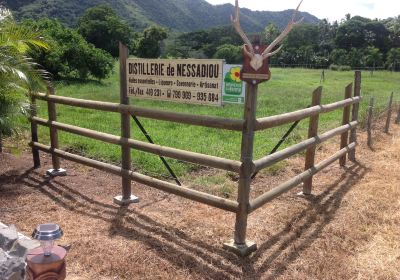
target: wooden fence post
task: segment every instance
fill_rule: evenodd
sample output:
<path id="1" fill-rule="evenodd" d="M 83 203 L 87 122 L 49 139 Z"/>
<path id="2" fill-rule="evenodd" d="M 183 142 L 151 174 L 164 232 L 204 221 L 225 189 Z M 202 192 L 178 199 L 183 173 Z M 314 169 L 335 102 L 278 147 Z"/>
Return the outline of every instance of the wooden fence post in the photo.
<path id="1" fill-rule="evenodd" d="M 119 41 L 119 52 L 120 74 L 120 104 L 129 105 L 128 91 L 127 86 L 127 77 L 126 72 L 127 60 L 129 56 L 129 52 L 127 47 Z M 139 200 L 137 197 L 131 194 L 131 179 L 126 176 L 122 176 L 122 195 L 114 198 L 114 203 L 123 206 L 138 202 Z M 131 135 L 130 126 L 130 114 L 126 112 L 121 112 L 121 137 L 129 139 Z M 131 149 L 126 143 L 121 145 L 122 161 L 122 170 L 131 170 Z"/>
<path id="2" fill-rule="evenodd" d="M 397 117 L 395 122 L 396 124 L 400 124 L 400 100 L 398 103 L 398 108 Z"/>
<path id="3" fill-rule="evenodd" d="M 257 101 L 258 85 L 254 85 L 246 82 L 246 92 L 244 112 L 244 120 L 245 122 L 242 134 L 241 153 L 241 159 L 242 165 L 239 174 L 238 199 L 237 197 L 238 205 L 236 216 L 234 239 L 224 244 L 225 248 L 234 252 L 242 256 L 245 256 L 257 250 L 257 245 L 253 241 L 246 240 L 247 228 L 247 222 L 249 210 L 249 199 L 250 193 L 251 177 L 254 172 L 253 153 L 254 137 L 254 133 L 256 118 L 256 109 Z"/>
<path id="4" fill-rule="evenodd" d="M 349 106 L 345 106 L 343 110 L 343 114 L 342 125 L 344 125 L 349 124 L 350 116 L 350 104 Z M 341 135 L 341 140 L 340 149 L 341 149 L 345 148 L 348 144 L 349 132 L 347 131 Z M 345 92 L 344 99 L 352 98 L 351 97 L 353 84 L 351 83 L 345 88 Z M 345 166 L 346 162 L 346 159 L 347 155 L 343 155 L 339 160 L 340 166 Z"/>
<path id="5" fill-rule="evenodd" d="M 367 133 L 368 137 L 367 144 L 371 149 L 372 147 L 372 123 L 373 115 L 374 101 L 374 97 L 371 97 L 368 109 L 367 127 Z"/>
<path id="6" fill-rule="evenodd" d="M 57 128 L 55 128 L 52 124 L 52 122 L 56 122 L 57 120 L 56 104 L 55 103 L 51 101 L 47 101 L 47 110 L 49 114 L 50 130 L 50 142 L 51 150 L 53 151 L 58 148 L 58 133 Z M 52 153 L 51 154 L 51 160 L 53 165 L 53 169 L 51 169 L 47 170 L 47 174 L 54 177 L 57 176 L 63 176 L 67 175 L 65 170 L 61 168 L 60 167 L 60 159 L 56 154 Z M 50 95 L 55 95 L 55 91 L 53 86 L 48 86 L 47 89 L 47 93 Z"/>
<path id="7" fill-rule="evenodd" d="M 312 116 L 311 115 L 309 122 L 308 138 L 312 138 L 318 135 L 319 114 L 316 115 Z M 305 165 L 305 170 L 307 170 L 313 167 L 315 162 L 315 156 L 316 146 L 313 146 L 306 150 Z M 313 92 L 312 97 L 312 101 L 311 106 L 317 106 L 321 104 L 322 88 L 323 87 L 319 87 Z M 309 178 L 303 182 L 303 195 L 310 195 L 312 190 L 312 182 L 313 178 L 311 177 Z"/>
<path id="8" fill-rule="evenodd" d="M 361 95 L 361 71 L 355 71 L 354 92 L 354 97 L 357 97 Z M 359 104 L 361 103 L 354 103 L 352 109 L 352 121 L 358 121 L 359 115 Z M 351 130 L 350 134 L 350 138 L 349 142 L 352 143 L 356 143 L 357 141 L 357 129 L 355 128 Z M 349 152 L 349 160 L 353 161 L 354 163 L 356 160 L 356 149 L 354 149 Z"/>
<path id="9" fill-rule="evenodd" d="M 38 142 L 38 126 L 36 122 L 31 119 L 31 141 L 34 142 Z M 39 150 L 33 146 L 32 147 L 32 154 L 33 158 L 34 168 L 36 168 L 40 167 L 41 163 L 40 162 Z M 31 94 L 30 114 L 31 118 L 36 117 L 37 115 L 37 109 L 36 98 Z"/>
<path id="10" fill-rule="evenodd" d="M 392 92 L 389 99 L 388 107 L 388 111 L 386 123 L 384 132 L 387 133 L 389 133 L 391 117 L 392 113 L 392 111 L 393 97 L 394 93 Z"/>

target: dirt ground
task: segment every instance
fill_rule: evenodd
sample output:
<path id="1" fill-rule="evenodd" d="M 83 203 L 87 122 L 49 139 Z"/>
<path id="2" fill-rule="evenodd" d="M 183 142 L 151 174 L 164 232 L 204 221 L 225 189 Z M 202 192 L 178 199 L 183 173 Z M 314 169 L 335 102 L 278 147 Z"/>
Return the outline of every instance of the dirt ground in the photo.
<path id="1" fill-rule="evenodd" d="M 65 234 L 60 243 L 72 245 L 68 258 L 68 279 L 76 280 L 81 279 L 400 279 L 400 127 L 395 125 L 390 135 L 376 134 L 373 152 L 366 147 L 364 134 L 359 135 L 360 145 L 357 149 L 358 163 L 349 163 L 342 169 L 335 163 L 314 178 L 313 198 L 306 199 L 297 196 L 298 188 L 269 203 L 250 216 L 248 226 L 248 238 L 257 242 L 259 250 L 248 258 L 242 259 L 222 249 L 222 243 L 232 238 L 235 215 L 136 184 L 132 185 L 141 202 L 128 208 L 120 208 L 112 203 L 112 198 L 120 193 L 120 178 L 89 168 L 62 160 L 62 167 L 68 170 L 68 176 L 51 179 L 44 176 L 45 170 L 51 167 L 51 159 L 46 155 L 42 155 L 42 168 L 33 171 L 31 156 L 27 153 L 17 157 L 6 153 L 0 155 L 0 221 L 7 224 L 15 224 L 19 230 L 28 235 L 38 223 L 51 222 L 60 224 Z M 254 191 L 259 194 L 303 169 L 303 158 L 295 158 L 282 170 L 273 175 L 264 173 L 255 182 Z M 321 159 L 337 150 L 337 144 L 330 143 L 319 149 L 318 154 Z"/>

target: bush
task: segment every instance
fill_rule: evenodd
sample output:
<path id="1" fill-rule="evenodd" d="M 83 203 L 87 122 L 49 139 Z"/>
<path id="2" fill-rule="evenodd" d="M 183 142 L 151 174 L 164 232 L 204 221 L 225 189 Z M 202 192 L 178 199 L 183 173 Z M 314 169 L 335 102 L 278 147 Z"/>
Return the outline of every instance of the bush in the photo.
<path id="1" fill-rule="evenodd" d="M 352 70 L 351 66 L 346 65 L 342 65 L 339 67 L 339 71 L 351 71 Z"/>
<path id="2" fill-rule="evenodd" d="M 349 61 L 348 56 L 348 54 L 346 50 L 342 49 L 335 49 L 331 52 L 330 57 L 330 59 L 333 64 L 340 65 L 344 65 Z"/>
<path id="3" fill-rule="evenodd" d="M 337 65 L 333 64 L 329 66 L 329 69 L 333 71 L 350 71 L 353 69 L 350 66 L 346 65 Z"/>
<path id="4" fill-rule="evenodd" d="M 46 40 L 51 44 L 51 51 L 35 50 L 31 51 L 31 56 L 48 71 L 52 73 L 55 78 L 76 78 L 85 79 L 91 76 L 98 79 L 103 79 L 109 76 L 113 68 L 114 60 L 110 54 L 103 50 L 95 48 L 92 44 L 88 43 L 83 37 L 74 30 L 66 27 L 56 20 L 44 19 L 37 22 L 29 21 L 25 21 L 24 24 L 40 30 L 43 34 Z"/>
<path id="5" fill-rule="evenodd" d="M 225 44 L 219 47 L 218 46 L 216 53 L 214 54 L 214 58 L 221 59 L 225 59 L 227 64 L 237 64 L 242 62 L 242 47 L 229 44 Z"/>
<path id="6" fill-rule="evenodd" d="M 334 71 L 338 71 L 339 67 L 338 65 L 333 64 L 332 63 L 329 67 L 330 70 Z"/>

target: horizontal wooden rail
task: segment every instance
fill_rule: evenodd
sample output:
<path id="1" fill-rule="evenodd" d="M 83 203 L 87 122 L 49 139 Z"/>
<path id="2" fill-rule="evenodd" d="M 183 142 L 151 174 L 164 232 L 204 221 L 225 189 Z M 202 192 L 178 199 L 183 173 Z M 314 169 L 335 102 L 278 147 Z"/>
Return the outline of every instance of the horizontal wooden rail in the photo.
<path id="1" fill-rule="evenodd" d="M 272 200 L 282 194 L 292 189 L 301 183 L 305 180 L 311 177 L 325 168 L 340 158 L 344 155 L 352 150 L 356 148 L 356 143 L 351 143 L 346 147 L 342 149 L 329 158 L 323 161 L 311 168 L 298 175 L 276 187 L 266 193 L 262 195 L 250 202 L 249 213 L 250 213 L 261 207 L 268 202 Z"/>
<path id="2" fill-rule="evenodd" d="M 150 153 L 171 158 L 205 166 L 207 166 L 238 173 L 240 170 L 241 162 L 218 157 L 176 149 L 158 145 L 121 137 L 113 135 L 79 127 L 58 122 L 52 122 L 36 117 L 34 117 L 30 120 L 38 124 L 50 127 L 54 127 L 60 130 L 109 143 L 119 145 L 127 144 L 131 148 Z"/>
<path id="3" fill-rule="evenodd" d="M 341 134 L 354 128 L 358 126 L 358 122 L 356 121 L 350 123 L 331 130 L 315 137 L 306 140 L 287 148 L 275 153 L 254 161 L 255 167 L 255 172 L 257 172 L 264 168 L 265 168 L 298 153 L 308 148 L 321 143 L 333 137 Z"/>
<path id="4" fill-rule="evenodd" d="M 312 107 L 278 115 L 262 118 L 257 119 L 255 129 L 257 131 L 279 126 L 285 124 L 304 119 L 308 117 L 316 115 L 321 113 L 325 113 L 357 103 L 361 101 L 362 97 L 353 97 L 333 103 L 324 105 L 314 106 Z"/>
<path id="5" fill-rule="evenodd" d="M 205 193 L 190 189 L 184 186 L 180 186 L 153 178 L 139 173 L 128 170 L 125 170 L 120 167 L 106 163 L 105 163 L 73 154 L 57 149 L 53 149 L 49 146 L 34 142 L 29 144 L 37 149 L 47 153 L 56 155 L 59 157 L 75 162 L 111 173 L 117 175 L 130 178 L 134 181 L 147 185 L 160 190 L 180 196 L 221 209 L 232 212 L 236 212 L 238 207 L 238 203 L 234 201 L 229 200 Z"/>
<path id="6" fill-rule="evenodd" d="M 145 108 L 129 105 L 107 102 L 87 100 L 73 98 L 61 96 L 52 96 L 42 93 L 37 93 L 33 95 L 39 99 L 56 103 L 66 105 L 90 109 L 93 109 L 112 112 L 129 113 L 139 117 L 142 117 L 160 120 L 206 127 L 237 131 L 243 131 L 244 120 L 236 119 L 230 119 L 218 117 L 213 117 L 202 115 L 196 115 L 183 113 L 179 113 Z"/>

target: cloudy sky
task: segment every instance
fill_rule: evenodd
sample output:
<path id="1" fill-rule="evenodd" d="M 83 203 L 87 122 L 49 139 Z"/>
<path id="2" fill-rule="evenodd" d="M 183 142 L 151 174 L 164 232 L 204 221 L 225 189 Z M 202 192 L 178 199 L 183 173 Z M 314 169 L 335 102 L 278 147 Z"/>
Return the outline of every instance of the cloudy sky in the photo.
<path id="1" fill-rule="evenodd" d="M 320 18 L 328 18 L 330 22 L 336 20 L 340 21 L 345 15 L 349 12 L 352 16 L 357 15 L 370 18 L 381 18 L 381 19 L 400 15 L 400 0 L 319 0 L 304 0 L 300 10 L 308 12 Z M 279 11 L 296 7 L 299 1 L 297 0 L 239 0 L 239 5 L 254 10 L 258 10 Z M 235 0 L 207 0 L 209 3 L 216 4 L 230 3 L 234 5 Z"/>

